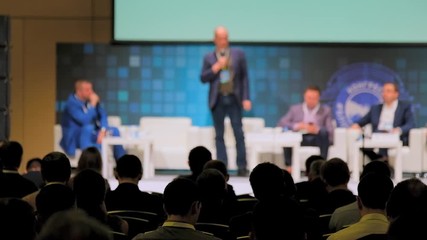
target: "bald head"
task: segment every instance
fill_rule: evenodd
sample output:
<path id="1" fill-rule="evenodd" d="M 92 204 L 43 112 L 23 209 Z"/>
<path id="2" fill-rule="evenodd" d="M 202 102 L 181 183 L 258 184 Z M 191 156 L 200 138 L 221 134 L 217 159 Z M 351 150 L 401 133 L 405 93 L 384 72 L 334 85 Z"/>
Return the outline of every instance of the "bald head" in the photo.
<path id="1" fill-rule="evenodd" d="M 227 48 L 228 48 L 229 44 L 228 37 L 228 31 L 225 27 L 221 26 L 219 26 L 215 28 L 214 35 L 214 43 L 216 47 L 217 51 L 221 51 Z"/>

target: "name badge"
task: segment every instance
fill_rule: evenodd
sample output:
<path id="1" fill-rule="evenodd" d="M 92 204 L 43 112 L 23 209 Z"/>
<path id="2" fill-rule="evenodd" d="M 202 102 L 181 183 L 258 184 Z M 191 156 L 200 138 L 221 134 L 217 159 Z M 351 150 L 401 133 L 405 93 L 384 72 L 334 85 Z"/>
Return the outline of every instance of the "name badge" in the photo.
<path id="1" fill-rule="evenodd" d="M 220 75 L 220 82 L 224 84 L 225 83 L 229 82 L 230 80 L 230 71 L 228 70 L 221 70 Z"/>

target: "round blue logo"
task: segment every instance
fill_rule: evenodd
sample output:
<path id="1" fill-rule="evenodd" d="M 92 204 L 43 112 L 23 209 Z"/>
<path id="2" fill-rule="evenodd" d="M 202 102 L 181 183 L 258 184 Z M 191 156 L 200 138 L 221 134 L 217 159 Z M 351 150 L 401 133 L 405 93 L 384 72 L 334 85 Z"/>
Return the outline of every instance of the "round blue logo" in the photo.
<path id="1" fill-rule="evenodd" d="M 333 74 L 327 84 L 327 88 L 322 92 L 321 99 L 332 108 L 336 122 L 337 127 L 348 127 L 366 114 L 372 105 L 382 103 L 382 98 L 381 93 L 383 84 L 387 82 L 393 82 L 397 84 L 400 90 L 399 99 L 404 100 L 410 100 L 412 99 L 406 91 L 398 74 L 384 65 L 376 63 L 356 63 L 344 66 L 339 70 Z"/>

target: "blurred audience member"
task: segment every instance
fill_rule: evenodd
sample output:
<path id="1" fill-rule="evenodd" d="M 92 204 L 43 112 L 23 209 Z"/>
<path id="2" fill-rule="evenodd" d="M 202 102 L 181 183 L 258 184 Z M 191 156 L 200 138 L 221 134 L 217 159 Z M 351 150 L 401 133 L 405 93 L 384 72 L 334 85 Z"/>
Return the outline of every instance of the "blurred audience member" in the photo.
<path id="1" fill-rule="evenodd" d="M 352 240 L 361 238 L 373 234 L 386 234 L 389 226 L 389 222 L 386 216 L 385 211 L 386 203 L 393 188 L 393 183 L 390 177 L 383 174 L 373 173 L 369 173 L 362 177 L 358 185 L 358 193 L 357 204 L 360 212 L 361 218 L 359 221 L 345 228 L 334 233 L 328 237 L 328 240 Z"/>
<path id="2" fill-rule="evenodd" d="M 139 234 L 132 240 L 149 240 L 153 239 L 160 240 L 181 239 L 196 240 L 219 240 L 219 239 L 200 231 L 196 230 L 194 226 L 198 219 L 201 209 L 201 198 L 199 189 L 195 182 L 190 180 L 187 178 L 178 177 L 168 184 L 165 189 L 163 194 L 164 198 L 164 208 L 168 216 L 163 225 L 156 230 Z"/>
<path id="3" fill-rule="evenodd" d="M 187 178 L 195 182 L 196 182 L 198 176 L 203 170 L 204 165 L 207 161 L 212 160 L 212 155 L 211 153 L 206 147 L 202 146 L 197 146 L 192 149 L 189 153 L 188 158 L 188 164 L 192 173 L 189 175 L 181 176 Z"/>
<path id="4" fill-rule="evenodd" d="M 39 188 L 43 187 L 45 184 L 41 174 L 41 163 L 42 159 L 40 158 L 33 158 L 29 160 L 26 165 L 26 173 L 22 175 L 25 178 L 31 181 Z"/>
<path id="5" fill-rule="evenodd" d="M 113 235 L 111 231 L 106 227 L 98 223 L 95 219 L 88 216 L 82 211 L 75 210 L 59 211 L 53 215 L 52 215 L 39 235 L 37 240 L 102 240 L 113 240 Z"/>
<path id="6" fill-rule="evenodd" d="M 132 210 L 152 212 L 157 214 L 159 218 L 159 221 L 163 221 L 165 216 L 163 208 L 163 201 L 159 196 L 151 194 L 147 192 L 140 191 L 138 184 L 142 177 L 142 167 L 140 159 L 136 156 L 127 154 L 118 159 L 116 168 L 115 169 L 115 176 L 119 183 L 118 187 L 113 191 L 107 192 L 105 202 L 108 211 L 119 210 Z"/>
<path id="7" fill-rule="evenodd" d="M 70 177 L 71 173 L 71 167 L 70 162 L 68 158 L 64 153 L 58 152 L 50 152 L 42 159 L 41 164 L 41 171 L 42 177 L 45 183 L 45 186 L 55 184 L 59 184 L 66 185 Z M 22 198 L 26 201 L 37 211 L 36 204 L 36 198 L 39 192 L 40 191 L 36 191 Z"/>
<path id="8" fill-rule="evenodd" d="M 5 240 L 32 240 L 36 237 L 35 224 L 35 220 L 34 211 L 32 207 L 27 203 L 21 199 L 13 198 L 0 198 L 0 239 Z"/>
<path id="9" fill-rule="evenodd" d="M 0 177 L 0 197 L 14 197 L 21 198 L 25 196 L 38 190 L 37 186 L 31 181 L 21 176 L 18 170 L 22 160 L 23 151 L 23 147 L 19 142 L 15 141 L 6 141 L 2 143 L 3 147 L 2 154 L 1 158 L 3 166 L 3 173 Z"/>

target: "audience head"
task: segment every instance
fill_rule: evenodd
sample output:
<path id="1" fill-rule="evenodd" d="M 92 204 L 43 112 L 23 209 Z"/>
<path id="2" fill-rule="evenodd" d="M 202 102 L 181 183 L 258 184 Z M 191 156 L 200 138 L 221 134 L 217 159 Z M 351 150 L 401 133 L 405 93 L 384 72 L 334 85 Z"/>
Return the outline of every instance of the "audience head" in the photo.
<path id="1" fill-rule="evenodd" d="M 361 179 L 358 185 L 358 200 L 359 208 L 363 207 L 369 209 L 385 210 L 386 203 L 394 186 L 392 180 L 387 176 L 383 174 L 375 173 L 368 173 Z"/>
<path id="2" fill-rule="evenodd" d="M 194 175 L 197 175 L 201 173 L 206 162 L 210 160 L 212 160 L 212 155 L 211 153 L 206 147 L 202 146 L 197 146 L 192 149 L 189 153 L 188 160 L 188 162 L 190 169 Z"/>
<path id="3" fill-rule="evenodd" d="M 9 141 L 5 146 L 4 152 L 2 158 L 2 162 L 4 170 L 5 169 L 13 170 L 17 170 L 19 167 L 21 163 L 23 154 L 23 148 L 21 144 L 19 142 L 15 141 Z"/>
<path id="4" fill-rule="evenodd" d="M 115 171 L 116 176 L 119 180 L 125 178 L 140 180 L 142 176 L 142 165 L 140 160 L 137 156 L 128 154 L 124 155 L 118 159 Z"/>
<path id="5" fill-rule="evenodd" d="M 89 147 L 85 149 L 84 149 L 81 154 L 78 162 L 77 169 L 78 172 L 84 169 L 89 169 L 87 168 L 93 169 L 99 172 L 103 171 L 102 170 L 102 160 L 101 155 L 97 147 Z"/>
<path id="6" fill-rule="evenodd" d="M 42 159 L 40 158 L 33 158 L 29 160 L 26 165 L 26 170 L 27 172 L 36 171 L 41 171 L 41 163 Z"/>
<path id="7" fill-rule="evenodd" d="M 285 184 L 284 186 L 285 180 L 283 170 L 276 165 L 268 162 L 264 162 L 257 165 L 252 171 L 249 178 L 252 189 L 255 196 L 258 200 L 266 200 L 276 198 L 281 196 L 285 196 Z"/>
<path id="8" fill-rule="evenodd" d="M 285 196 L 290 197 L 294 197 L 296 193 L 297 189 L 294 181 L 292 176 L 287 170 L 283 169 L 282 169 L 284 180 L 284 186 Z"/>
<path id="9" fill-rule="evenodd" d="M 85 206 L 94 206 L 99 205 L 103 203 L 105 197 L 106 191 L 105 181 L 101 174 L 92 169 L 85 169 L 77 174 L 74 178 L 73 185 L 73 190 L 75 194 L 76 198 L 76 202 L 78 207 Z"/>
<path id="10" fill-rule="evenodd" d="M 204 169 L 197 179 L 197 184 L 199 188 L 201 195 L 201 199 L 203 203 L 208 202 L 214 202 L 221 201 L 224 199 L 226 192 L 226 182 L 224 177 L 222 173 L 215 169 Z"/>
<path id="11" fill-rule="evenodd" d="M 425 229 L 427 225 L 427 220 L 425 212 L 413 212 L 415 213 L 405 214 L 398 217 L 394 220 L 390 222 L 387 234 L 388 240 L 393 240 L 424 239 L 425 235 Z"/>
<path id="12" fill-rule="evenodd" d="M 321 171 L 322 165 L 327 161 L 323 160 L 316 160 L 311 163 L 309 172 L 308 176 L 308 180 L 311 181 L 317 178 L 320 178 L 321 176 Z"/>
<path id="13" fill-rule="evenodd" d="M 230 180 L 229 179 L 229 175 L 227 169 L 227 168 L 224 162 L 217 160 L 209 160 L 209 161 L 205 163 L 204 167 L 204 171 L 206 169 L 215 169 L 221 172 L 223 175 L 226 181 Z"/>
<path id="14" fill-rule="evenodd" d="M 75 206 L 75 197 L 73 192 L 71 188 L 66 185 L 60 184 L 51 184 L 42 188 L 39 192 L 36 197 L 36 204 L 39 224 L 43 225 L 48 220 L 50 216 L 57 212 L 70 209 Z"/>
<path id="15" fill-rule="evenodd" d="M 383 161 L 372 161 L 370 162 L 364 166 L 363 170 L 360 176 L 360 179 L 362 179 L 366 174 L 371 173 L 376 173 L 384 175 L 390 178 L 391 177 L 391 173 L 390 168 L 387 163 L 386 163 Z"/>
<path id="16" fill-rule="evenodd" d="M 306 176 L 308 176 L 310 172 L 310 167 L 313 162 L 317 160 L 325 160 L 322 156 L 318 155 L 312 155 L 308 157 L 305 162 Z"/>
<path id="17" fill-rule="evenodd" d="M 304 96 L 304 102 L 310 110 L 311 109 L 312 109 L 318 105 L 320 101 L 320 96 L 321 92 L 319 87 L 312 85 L 314 86 L 309 86 L 305 89 Z"/>
<path id="18" fill-rule="evenodd" d="M 85 211 L 88 215 L 93 217 L 97 219 L 101 222 L 106 223 L 107 219 L 107 212 L 105 206 L 104 199 L 105 201 L 106 188 L 105 181 L 101 174 L 92 169 L 85 169 L 80 172 L 74 177 L 73 186 L 73 191 L 75 195 L 76 199 L 76 206 L 81 209 Z"/>
<path id="19" fill-rule="evenodd" d="M 396 185 L 391 193 L 386 206 L 386 211 L 387 215 L 391 220 L 395 219 L 401 215 L 419 211 L 420 209 L 424 209 L 423 205 L 425 204 L 421 200 L 425 198 L 420 197 L 427 192 L 427 187 L 422 181 L 416 178 L 410 178 L 412 179 L 407 179 L 400 182 Z"/>
<path id="20" fill-rule="evenodd" d="M 34 210 L 26 201 L 16 198 L 0 198 L 0 239 L 20 239 L 25 240 L 29 239 L 34 239 L 36 235 L 35 222 Z"/>
<path id="21" fill-rule="evenodd" d="M 188 179 L 180 177 L 175 179 L 166 186 L 163 195 L 164 204 L 164 208 L 168 216 L 175 215 L 183 217 L 193 216 L 193 222 L 197 221 L 198 216 L 200 212 L 200 203 L 201 197 L 199 188 L 195 182 Z"/>
<path id="22" fill-rule="evenodd" d="M 337 158 L 332 158 L 324 163 L 321 168 L 321 177 L 326 184 L 331 187 L 336 187 L 342 185 L 347 185 L 350 179 L 350 172 L 347 163 L 342 160 L 343 159 Z"/>
<path id="23" fill-rule="evenodd" d="M 58 152 L 51 152 L 44 157 L 41 163 L 41 172 L 43 179 L 47 182 L 61 182 L 65 183 L 69 180 L 71 173 L 71 167 L 70 162 L 68 158 L 64 153 Z"/>
<path id="24" fill-rule="evenodd" d="M 44 227 L 36 240 L 96 240 L 113 240 L 113 236 L 111 231 L 105 226 L 101 224 L 94 219 L 88 216 L 83 212 L 79 210 L 68 210 L 55 213 L 46 223 Z"/>

